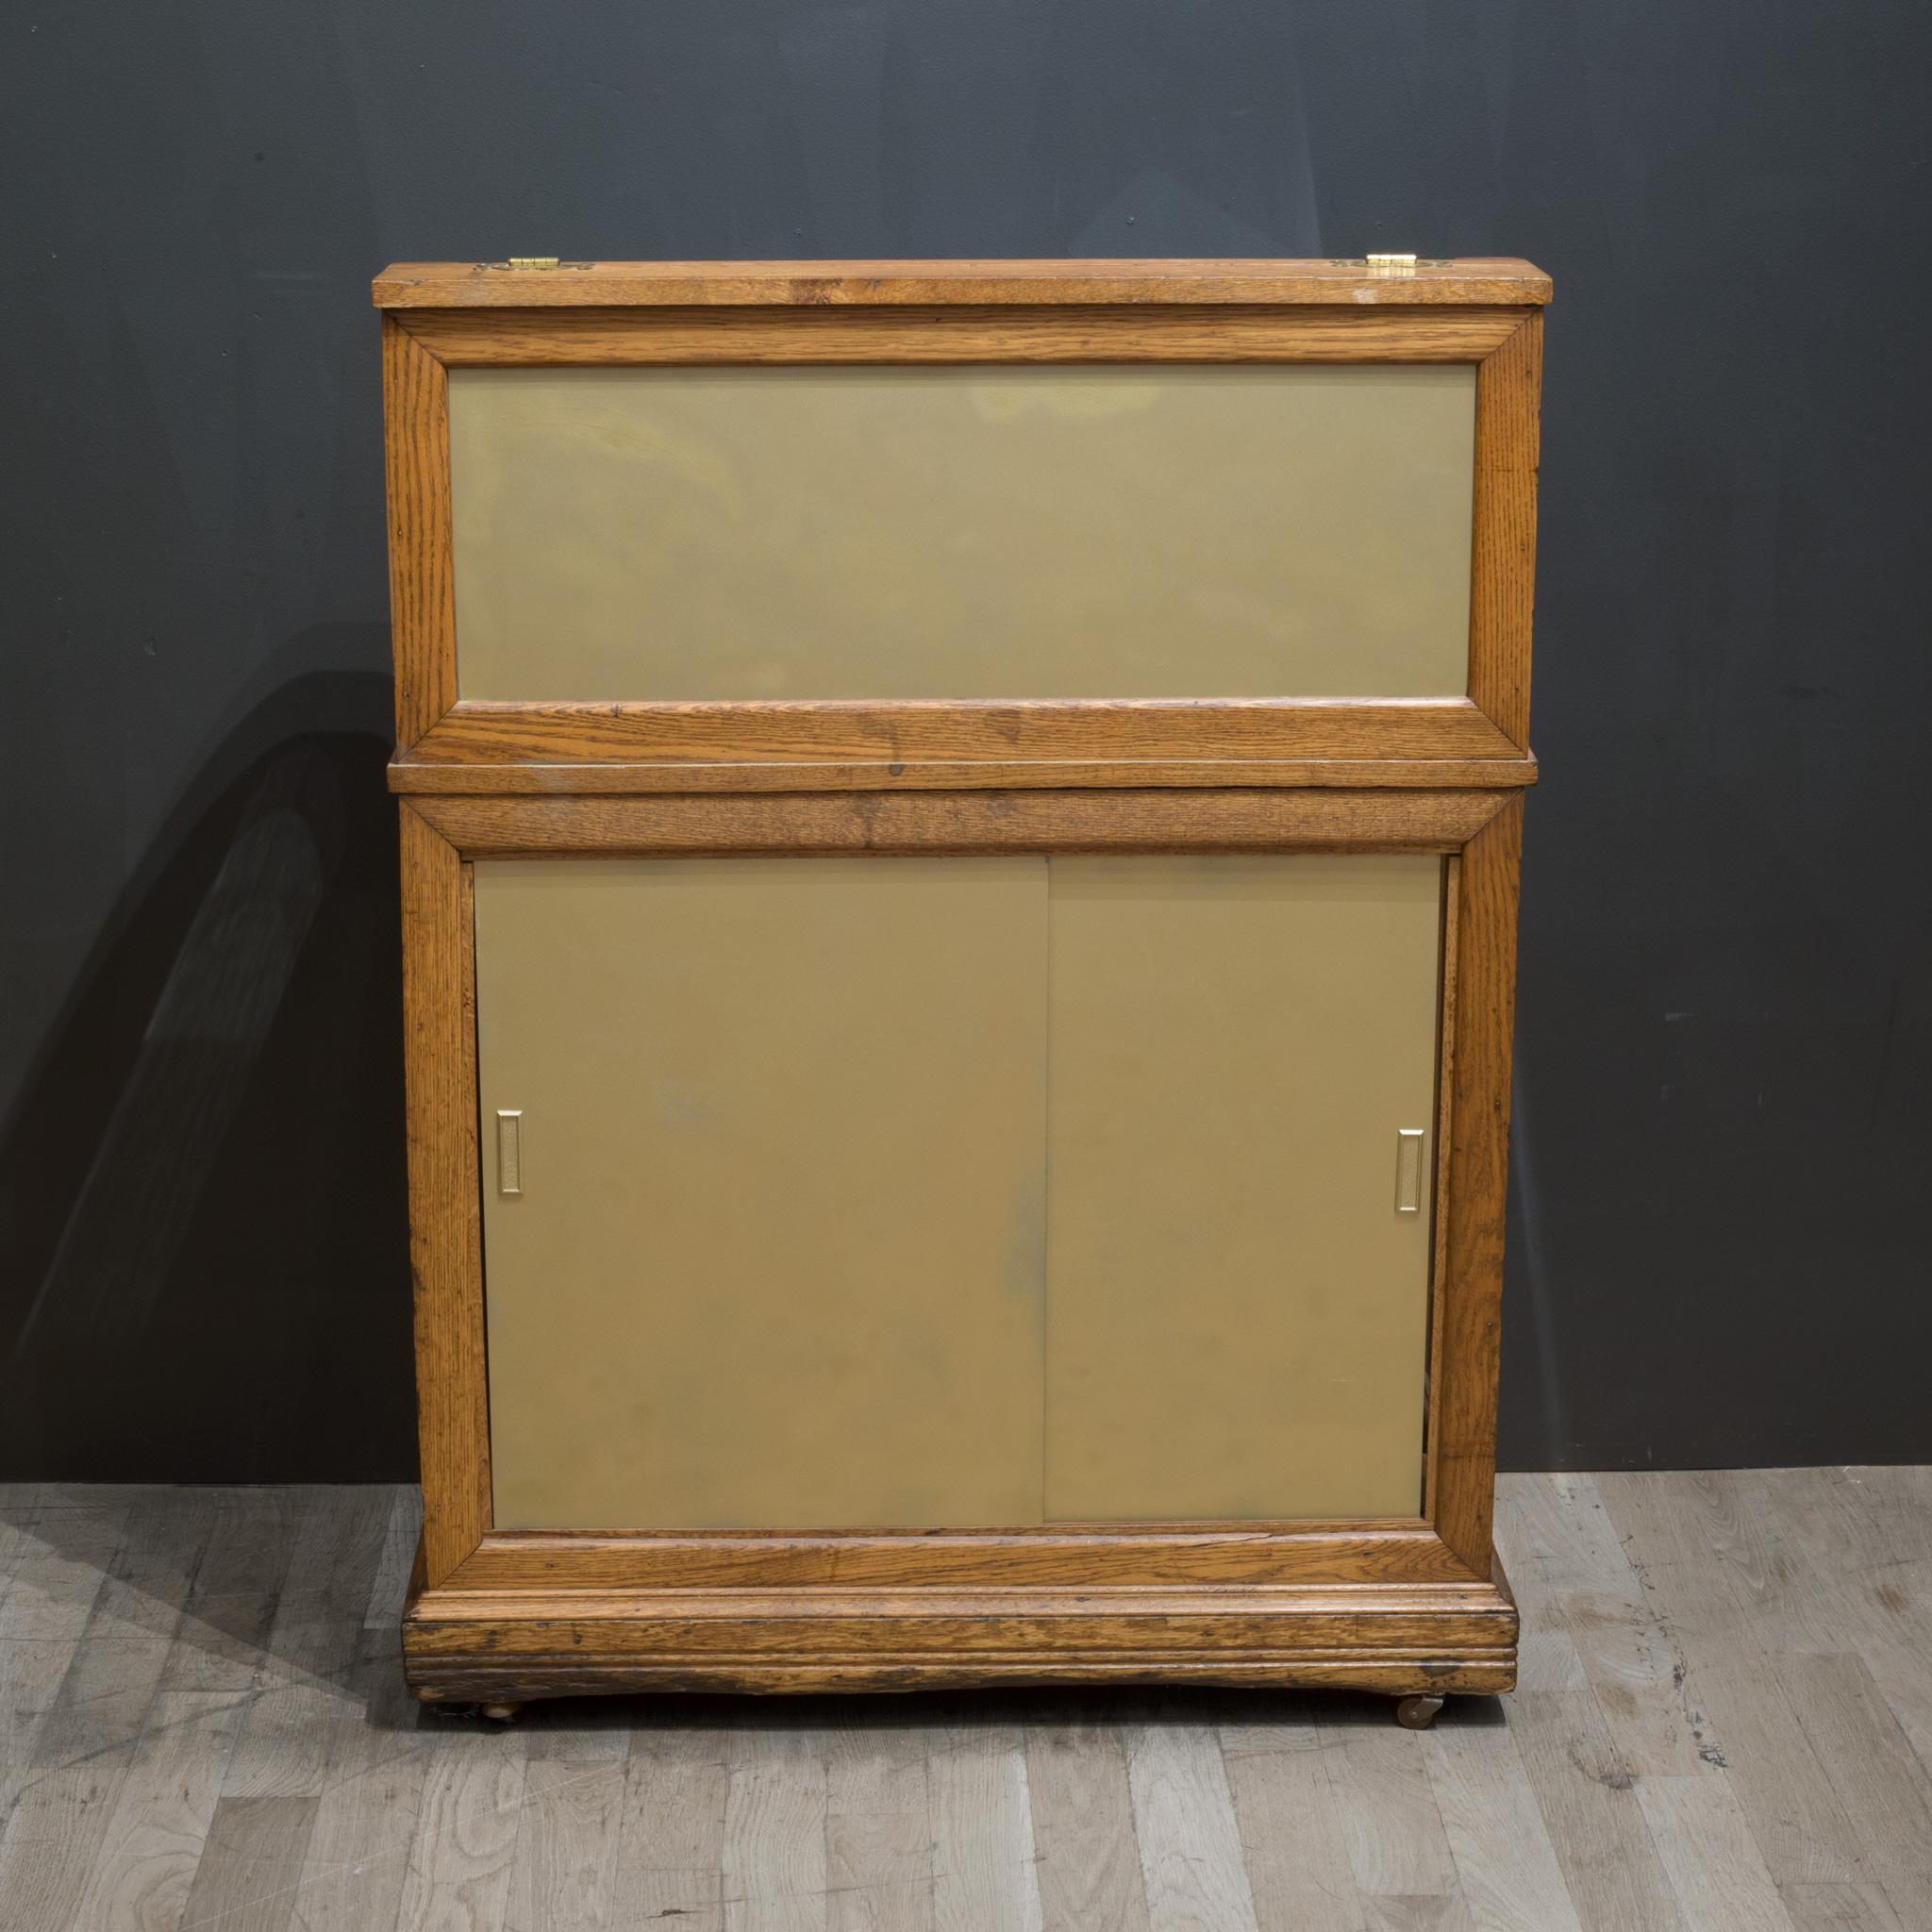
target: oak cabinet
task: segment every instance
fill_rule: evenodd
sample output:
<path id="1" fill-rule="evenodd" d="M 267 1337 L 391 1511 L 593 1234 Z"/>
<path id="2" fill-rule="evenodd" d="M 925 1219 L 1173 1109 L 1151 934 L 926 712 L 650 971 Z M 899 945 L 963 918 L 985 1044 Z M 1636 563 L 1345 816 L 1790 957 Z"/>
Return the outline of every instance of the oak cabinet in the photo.
<path id="1" fill-rule="evenodd" d="M 625 1688 L 808 1689 L 1109 1679 L 1355 1685 L 1398 1692 L 1420 1723 L 1441 1692 L 1513 1682 L 1516 1618 L 1491 1548 L 1494 1388 L 1519 822 L 1524 786 L 1541 311 L 1548 283 L 1525 263 L 1222 263 L 417 265 L 379 277 L 387 370 L 411 1170 L 425 1530 L 403 1640 L 418 1694 L 485 1702 Z"/>

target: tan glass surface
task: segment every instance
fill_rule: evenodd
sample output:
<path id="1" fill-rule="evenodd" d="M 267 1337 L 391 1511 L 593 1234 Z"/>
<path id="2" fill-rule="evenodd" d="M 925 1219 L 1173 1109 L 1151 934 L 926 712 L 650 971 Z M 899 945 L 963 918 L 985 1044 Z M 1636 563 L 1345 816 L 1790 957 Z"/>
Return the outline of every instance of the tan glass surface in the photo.
<path id="1" fill-rule="evenodd" d="M 1041 1519 L 1046 943 L 1045 861 L 1042 859 L 491 861 L 475 866 L 494 1520 L 500 1527 L 905 1526 L 1034 1523 Z M 521 1196 L 498 1192 L 496 1113 L 521 1108 Z"/>
<path id="2" fill-rule="evenodd" d="M 965 699 L 1458 695 L 1466 691 L 1474 386 L 1469 366 L 1141 366 L 452 369 L 449 400 L 460 695 L 476 700 Z"/>
<path id="3" fill-rule="evenodd" d="M 1049 1521 L 1420 1514 L 1429 1215 L 1395 1212 L 1398 1129 L 1434 1124 L 1441 866 L 1432 856 L 1068 858 L 1052 862 L 1049 1283 L 1045 1507 Z"/>
<path id="4" fill-rule="evenodd" d="M 1441 867 L 1435 857 L 482 861 L 475 868 L 488 1320 L 496 1523 L 503 1527 L 940 1527 L 1093 1520 L 1419 1514 L 1429 1214 L 1396 1212 L 1398 1130 L 1433 1126 Z M 518 1109 L 520 1195 L 501 1193 L 501 1109 Z"/>

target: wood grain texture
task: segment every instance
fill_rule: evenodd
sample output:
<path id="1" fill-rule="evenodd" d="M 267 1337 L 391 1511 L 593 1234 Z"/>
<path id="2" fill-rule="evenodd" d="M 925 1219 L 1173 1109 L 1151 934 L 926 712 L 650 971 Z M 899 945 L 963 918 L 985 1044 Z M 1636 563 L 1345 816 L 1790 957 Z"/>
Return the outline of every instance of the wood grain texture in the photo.
<path id="1" fill-rule="evenodd" d="M 521 1932 L 595 1932 L 611 1923 L 605 1908 L 611 1896 L 611 1876 L 625 1809 L 626 1773 L 622 1757 L 585 1764 L 563 1756 L 537 1756 L 536 1745 L 557 1733 L 525 1732 L 525 1781 L 511 1867 L 507 1923 Z"/>
<path id="2" fill-rule="evenodd" d="M 1026 1735 L 1027 1783 L 1044 1923 L 1050 1925 L 1105 1925 L 1118 1932 L 1149 1932 L 1149 1921 L 1141 1870 L 1125 1750 L 1120 1725 L 1073 1717 L 1029 1726 Z"/>
<path id="3" fill-rule="evenodd" d="M 1575 1907 L 1538 1809 L 1536 1796 L 1513 1740 L 1507 1734 L 1452 1725 L 1431 1739 L 1424 1759 L 1457 1873 L 1458 1889 L 1479 1925 L 1519 1926 L 1529 1932 L 1582 1932 Z"/>
<path id="4" fill-rule="evenodd" d="M 1725 1932 L 1790 1932 L 1790 1921 L 1728 1782 L 1693 1777 L 1645 1779 L 1639 1787 L 1639 1799 L 1659 1856 L 1690 1926 L 1724 1927 Z"/>
<path id="5" fill-rule="evenodd" d="M 1613 1524 L 1589 1477 L 1504 1476 L 1496 1536 L 1550 1641 L 1531 1650 L 1537 1685 L 1502 1704 L 1453 1699 L 1429 1733 L 1398 1730 L 1382 1700 L 1235 1691 L 1063 1691 L 844 1703 L 688 1699 L 541 1708 L 508 1730 L 407 1707 L 362 1596 L 398 1512 L 394 1489 L 267 1492 L 250 1512 L 221 1499 L 200 1576 L 285 1577 L 298 1612 L 281 1620 L 264 1668 L 316 1677 L 310 1738 L 279 1724 L 250 1782 L 289 1790 L 325 1766 L 320 1793 L 240 1798 L 222 1769 L 250 1694 L 244 1685 L 154 1704 L 142 1742 L 67 1769 L 37 1758 L 36 1713 L 50 1693 L 40 1647 L 75 1644 L 112 1570 L 158 1575 L 200 1532 L 195 1496 L 164 1491 L 65 1491 L 57 1509 L 0 1494 L 0 1565 L 39 1600 L 0 1644 L 0 1765 L 27 1778 L 0 1828 L 0 1925 L 167 1925 L 369 1932 L 408 1924 L 711 1927 L 791 1917 L 831 1931 L 1036 1923 L 1052 1931 L 1242 1923 L 1242 1876 L 1258 1926 L 1371 1932 L 1567 1925 L 1552 1861 L 1585 1932 L 1674 1932 L 1738 1925 L 1779 1932 L 1902 1932 L 1926 1924 L 1923 1824 L 1873 1782 L 1924 1776 L 1922 1749 L 1857 1770 L 1819 1730 L 1822 1712 L 1845 1713 L 1847 1752 L 1863 1733 L 1844 1658 L 1881 1677 L 1880 1660 L 1932 1628 L 1925 1471 L 1835 1470 L 1619 1476 Z M 1695 1678 L 1746 1680 L 1770 1659 L 1824 1668 L 1822 1689 L 1795 1677 L 1691 1772 L 1651 1772 L 1624 1751 L 1674 1724 L 1671 1674 L 1586 1677 L 1570 1638 L 1632 1617 L 1634 1603 L 1665 1631 L 1687 1630 Z M 1861 1871 L 1840 1878 L 1778 1878 L 1764 1846 L 1789 1861 L 1849 1768 Z M 756 1774 L 738 1820 L 727 1892 L 725 1830 L 731 1779 Z M 823 1820 L 823 1858 L 791 1825 L 763 1842 L 758 1821 Z M 140 1703 L 142 1685 L 101 1678 L 105 1697 Z M 138 1720 L 102 1712 L 102 1735 L 125 1735 Z M 1605 1656 L 1651 1641 L 1636 1624 Z"/>
<path id="6" fill-rule="evenodd" d="M 241 1489 L 210 1492 L 212 1506 L 206 1554 L 196 1570 L 160 1689 L 177 1690 L 251 1688 L 256 1682 L 295 1544 L 296 1522 L 308 1513 L 309 1497 L 303 1491 Z"/>
<path id="7" fill-rule="evenodd" d="M 9 1545 L 7 1588 L 0 1599 L 0 1690 L 7 1720 L 0 1724 L 0 1924 L 63 1925 L 73 1923 L 132 1755 L 132 1745 L 114 1746 L 74 1761 L 51 1727 L 80 1643 L 135 1515 L 125 1496 L 105 1490 L 43 1507 L 47 1491 L 34 1485 L 34 1502 L 14 1501 L 5 1512 Z M 137 1732 L 146 1717 L 142 1707 L 120 1725 Z M 139 1689 L 123 1682 L 109 1693 L 138 1700 Z"/>
<path id="8" fill-rule="evenodd" d="M 1507 1689 L 1514 1677 L 1515 1608 L 1500 1586 L 1472 1582 L 1445 1585 L 1072 1590 L 818 1587 L 788 1590 L 502 1592 L 431 1588 L 413 1602 L 404 1623 L 405 1664 L 419 1697 L 464 1700 L 587 1694 L 614 1689 L 892 1690 L 1040 1681 L 1337 1684 L 1389 1690 Z"/>
<path id="9" fill-rule="evenodd" d="M 810 1731 L 746 1726 L 732 1730 L 725 1742 L 729 1774 L 722 1851 L 723 1923 L 727 1932 L 820 1932 L 826 1921 L 826 1770 L 821 1740 Z"/>
<path id="10" fill-rule="evenodd" d="M 1511 1701 L 1512 1711 L 1533 1711 L 1533 1721 L 1512 1728 L 1541 1819 L 1584 1932 L 1621 1932 L 1621 1928 L 1641 1926 L 1648 1932 L 1692 1932 L 1682 1920 L 1649 1834 L 1634 1788 L 1635 1780 L 1621 1757 L 1593 1693 L 1587 1689 L 1529 1690 L 1527 1664 L 1524 1683 Z"/>
<path id="11" fill-rule="evenodd" d="M 1502 767 L 1505 783 L 1533 782 L 1536 767 L 1469 698 L 1397 700 L 1056 701 L 1000 702 L 573 704 L 462 702 L 391 766 L 393 789 L 639 790 L 719 789 L 716 776 L 693 787 L 685 774 L 691 768 L 742 766 L 736 787 L 765 790 L 772 767 L 801 767 L 855 766 L 876 784 L 920 783 L 923 767 L 964 765 L 991 785 L 1002 770 L 1041 768 L 1032 784 L 1133 783 L 1138 767 L 1222 766 L 1228 779 L 1246 784 L 1250 766 L 1285 766 L 1272 782 L 1297 781 L 1302 765 L 1330 766 L 1329 783 L 1367 783 L 1348 768 L 1424 764 L 1449 785 L 1478 783 L 1480 768 Z M 568 784 L 506 768 L 511 766 L 575 767 L 593 775 Z"/>
<path id="12" fill-rule="evenodd" d="M 442 365 L 397 323 L 385 316 L 382 332 L 387 503 L 397 745 L 404 749 L 416 743 L 457 700 L 454 563 L 446 375 Z"/>
<path id="13" fill-rule="evenodd" d="M 483 308 L 391 314 L 437 362 L 449 367 L 719 364 L 1240 362 L 1249 363 L 1478 362 L 1508 339 L 1528 309 L 1437 307 L 1400 308 Z"/>
<path id="14" fill-rule="evenodd" d="M 612 1878 L 614 1899 L 622 1900 L 633 1924 L 675 1921 L 681 1932 L 721 1932 L 723 1921 L 722 1884 L 725 1810 L 731 1775 L 726 1727 L 716 1723 L 660 1722 L 648 1715 L 634 1729 L 626 1765 L 624 1812 Z"/>
<path id="15" fill-rule="evenodd" d="M 1779 1887 L 1779 1896 L 1796 1932 L 1909 1932 L 1909 1924 L 1924 1925 L 1924 1915 L 1909 1923 L 1893 1909 L 1882 1888 L 1874 1884 L 1851 1885 L 1799 1885 Z"/>
<path id="16" fill-rule="evenodd" d="M 1874 1683 L 1868 1667 L 1856 1653 L 1825 1654 L 1800 1652 L 1779 1655 L 1773 1660 L 1777 1681 L 1815 1757 L 1841 1798 L 1858 1848 L 1861 1873 L 1883 1885 L 1892 1896 L 1932 1900 L 1932 1783 Z"/>
<path id="17" fill-rule="evenodd" d="M 105 1587 L 106 1572 L 128 1539 L 128 1505 L 104 1499 L 99 1504 L 76 1510 L 34 1509 L 31 1528 L 15 1541 L 7 1593 L 0 1601 L 0 1642 L 40 1641 L 63 1643 L 69 1658 L 92 1621 L 94 1607 Z"/>
<path id="18" fill-rule="evenodd" d="M 421 1540 L 423 1515 L 421 1492 L 412 1486 L 399 1491 L 385 1534 L 383 1547 L 364 1619 L 365 1628 L 392 1629 L 399 1620 L 408 1595 L 412 1569 Z"/>
<path id="19" fill-rule="evenodd" d="M 0 1845 L 0 1924 L 34 1927 L 67 1927 L 81 1924 L 79 1913 L 86 1898 L 104 1899 L 108 1888 L 95 1879 L 96 1869 L 108 1853 L 107 1840 L 129 1771 L 132 1746 L 74 1766 L 39 1772 L 25 1785 L 10 1807 Z M 130 1874 L 130 1890 L 138 1886 L 138 1874 Z"/>
<path id="20" fill-rule="evenodd" d="M 1428 1364 L 1432 1379 L 1444 1345 L 1449 1260 L 1449 1188 L 1454 1142 L 1453 1085 L 1458 991 L 1458 950 L 1460 932 L 1461 853 L 1448 856 L 1443 867 L 1435 1123 L 1435 1173 L 1431 1207 Z M 1425 1427 L 1423 1482 L 1423 1513 L 1433 1524 L 1436 1508 L 1437 1462 L 1433 1431 Z"/>
<path id="21" fill-rule="evenodd" d="M 245 1707 L 236 1692 L 163 1692 L 157 1698 L 116 1794 L 94 1863 L 71 1922 L 77 1925 L 163 1926 L 180 1924 L 219 1800 L 222 1765 Z M 63 1922 L 50 1917 L 38 1922 L 50 1926 Z"/>
<path id="22" fill-rule="evenodd" d="M 1477 374 L 1474 543 L 1472 559 L 1469 695 L 1516 747 L 1527 748 L 1537 522 L 1542 323 L 1541 312 L 1532 312 L 1498 349 L 1480 363 Z"/>
<path id="23" fill-rule="evenodd" d="M 579 795 L 656 793 L 1007 790 L 1224 789 L 1229 788 L 1496 789 L 1535 784 L 1538 774 L 1534 758 L 1077 759 L 927 759 L 866 762 L 655 759 L 617 762 L 458 762 L 409 754 L 394 759 L 388 768 L 390 791 L 398 794 Z"/>
<path id="24" fill-rule="evenodd" d="M 418 796 L 408 810 L 466 858 L 581 854 L 949 854 L 1048 852 L 1451 851 L 1464 845 L 1519 795 L 1516 791 L 1197 791 L 999 792 L 558 797 Z"/>
<path id="25" fill-rule="evenodd" d="M 1601 1713 L 1620 1766 L 1631 1775 L 1707 1775 L 1720 1767 L 1723 1755 L 1687 1683 L 1686 1664 L 1674 1633 L 1664 1626 L 1624 1553 L 1594 1477 L 1566 1472 L 1535 1485 L 1510 1485 L 1508 1536 L 1499 1516 L 1496 1541 L 1512 1555 L 1511 1579 L 1522 1599 L 1525 1628 L 1537 1631 L 1536 1644 L 1563 1647 L 1565 1676 L 1536 1688 L 1558 1690 L 1586 1688 Z M 1532 1682 L 1532 1650 L 1525 1650 L 1524 1683 Z"/>
<path id="26" fill-rule="evenodd" d="M 1219 1739 L 1212 1725 L 1167 1722 L 1135 1725 L 1128 1734 L 1127 1756 L 1136 1833 L 1150 1924 L 1154 1926 L 1211 1926 L 1232 1932 L 1257 1932 L 1255 1907 Z"/>
<path id="27" fill-rule="evenodd" d="M 931 1739 L 926 1758 L 926 1786 L 933 1853 L 935 1925 L 942 1932 L 977 1932 L 980 1927 L 995 1925 L 1017 1932 L 1041 1932 L 1043 1923 L 1027 1758 L 1022 1734 L 1014 1724 L 964 1722 L 947 1725 Z"/>
<path id="28" fill-rule="evenodd" d="M 587 262 L 538 273 L 472 262 L 397 263 L 387 268 L 372 284 L 375 304 L 385 308 L 608 306 L 886 307 L 913 305 L 1254 304 L 1303 303 L 1403 307 L 1471 304 L 1541 304 L 1550 300 L 1550 278 L 1527 262 L 1502 257 L 1419 262 L 1407 273 L 1392 273 L 1360 260 L 1320 258 L 832 260 Z"/>
<path id="29" fill-rule="evenodd" d="M 220 1798 L 215 1807 L 181 1916 L 182 1926 L 191 1927 L 220 1920 L 224 1932 L 284 1932 L 290 1924 L 318 1803 L 314 1798 Z"/>
<path id="30" fill-rule="evenodd" d="M 849 1720 L 826 1727 L 825 1863 L 827 1932 L 931 1932 L 935 1920 L 934 1860 L 925 1740 L 915 1729 L 896 1729 L 880 1733 Z"/>
<path id="31" fill-rule="evenodd" d="M 423 1544 L 427 1582 L 439 1582 L 475 1549 L 491 1522 L 488 1399 L 482 1298 L 479 1170 L 477 1151 L 473 919 L 467 872 L 457 851 L 407 803 L 400 808 L 408 1183 L 419 1400 L 419 1441 L 425 1500 Z"/>
<path id="32" fill-rule="evenodd" d="M 408 1873 L 411 1844 L 423 1819 L 425 1790 L 440 1741 L 432 1732 L 401 1732 L 399 1705 L 408 1699 L 392 1701 L 393 1674 L 387 1644 L 355 1680 L 365 1701 L 346 1704 L 330 1727 L 325 1785 L 316 1799 L 313 1824 L 298 1879 L 291 1932 L 365 1932 L 369 1926 L 394 1926 Z"/>
<path id="33" fill-rule="evenodd" d="M 1519 792 L 1463 848 L 1457 872 L 1455 1041 L 1451 1071 L 1446 1264 L 1439 1299 L 1438 1340 L 1432 1354 L 1427 1459 L 1431 1519 L 1444 1542 L 1478 1574 L 1486 1572 L 1491 1555 L 1503 1254 L 1505 1230 L 1522 803 Z"/>
<path id="34" fill-rule="evenodd" d="M 870 1591 L 849 1590 L 538 1593 L 427 1591 L 412 1604 L 403 1625 L 406 1647 L 416 1660 L 465 1658 L 483 1643 L 497 1657 L 547 1655 L 561 1636 L 586 1657 L 634 1658 L 668 1670 L 745 1661 L 777 1674 L 788 1661 L 916 1665 L 934 1684 L 979 1681 L 974 1666 L 1028 1666 L 1086 1658 L 1101 1676 L 1128 1677 L 1142 1657 L 1208 1680 L 1223 1660 L 1236 1682 L 1249 1660 L 1267 1673 L 1292 1669 L 1305 1653 L 1322 1667 L 1314 1675 L 1344 1675 L 1359 1661 L 1379 1672 L 1401 1666 L 1403 1652 L 1438 1650 L 1457 1657 L 1510 1648 L 1516 1625 L 1514 1607 L 1499 1586 L 1366 1586 L 1306 1591 L 1286 1583 L 1258 1589 L 1116 1591 L 1100 1599 L 1081 1591 L 931 1590 Z"/>
<path id="35" fill-rule="evenodd" d="M 1710 1473 L 1687 1473 L 1666 1490 L 1641 1485 L 1627 1474 L 1604 1473 L 1595 1482 L 1647 1597 L 1669 1604 L 1667 1625 L 1688 1702 L 1700 1717 L 1702 1768 L 1718 1770 L 1740 1809 L 1756 1850 L 1778 1884 L 1853 1883 L 1864 1875 L 1858 1828 L 1785 1688 L 1764 1639 L 1741 1600 L 1738 1539 L 1724 1484 Z M 1687 1789 L 1696 1778 L 1657 1778 L 1655 1784 Z"/>
<path id="36" fill-rule="evenodd" d="M 70 1764 L 101 1757 L 138 1740 L 149 1705 L 160 1688 L 181 1623 L 183 1607 L 212 1524 L 211 1491 L 178 1493 L 128 1527 L 79 1640 L 35 1747 L 43 1760 Z"/>
<path id="37" fill-rule="evenodd" d="M 1322 1724 L 1320 1733 L 1333 1795 L 1342 1824 L 1356 1890 L 1371 1907 L 1370 1924 L 1380 1925 L 1386 1919 L 1373 1908 L 1380 1900 L 1457 1899 L 1457 1872 L 1427 1771 L 1426 1754 L 1433 1740 L 1391 1725 L 1366 1726 L 1342 1723 L 1339 1712 Z M 1433 1916 L 1417 1916 L 1417 1924 L 1433 1924 Z"/>
<path id="38" fill-rule="evenodd" d="M 387 1511 L 387 1492 L 375 1487 L 320 1491 L 294 1528 L 294 1553 L 278 1592 L 273 1620 L 248 1690 L 247 1713 L 224 1772 L 223 1795 L 228 1797 L 316 1797 L 325 1791 L 337 1774 L 344 1684 L 353 1679 L 362 1643 L 357 1624 L 365 1610 Z"/>
<path id="39" fill-rule="evenodd" d="M 1315 1524 L 1074 1526 L 1060 1524 L 1018 1531 L 808 1535 L 757 1532 L 493 1532 L 447 1581 L 454 1589 L 484 1591 L 803 1588 L 832 1584 L 882 1589 L 921 1584 L 1052 1589 L 1252 1584 L 1463 1583 L 1469 1573 L 1427 1526 L 1416 1524 L 1356 1524 L 1328 1522 Z"/>
<path id="40" fill-rule="evenodd" d="M 1291 1708 L 1278 1714 L 1255 1710 L 1219 1725 L 1222 1757 L 1236 1816 L 1257 1922 L 1263 1927 L 1323 1926 L 1325 1932 L 1366 1932 L 1367 1922 L 1350 1868 L 1346 1836 L 1317 1729 Z"/>
<path id="41" fill-rule="evenodd" d="M 520 1810 L 525 1797 L 526 1766 L 520 1737 L 513 1734 L 493 1740 L 498 1747 L 493 1753 L 438 1752 L 431 1757 L 422 1788 L 421 1807 L 401 1890 L 395 1932 L 501 1932 L 507 1923 L 509 1885 L 517 1844 Z"/>

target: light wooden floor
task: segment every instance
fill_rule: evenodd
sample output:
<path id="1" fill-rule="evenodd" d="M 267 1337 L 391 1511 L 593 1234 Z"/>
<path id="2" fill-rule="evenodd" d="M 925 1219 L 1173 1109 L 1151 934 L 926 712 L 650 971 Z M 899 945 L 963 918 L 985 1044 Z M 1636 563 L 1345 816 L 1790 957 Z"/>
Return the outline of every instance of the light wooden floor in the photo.
<path id="1" fill-rule="evenodd" d="M 1020 1695 L 755 1704 L 674 1700 L 547 1706 L 508 1732 L 428 1717 L 402 1695 L 394 1628 L 416 1524 L 413 1496 L 389 1490 L 253 1491 L 24 1487 L 0 1491 L 0 1919 L 6 1932 L 445 1928 L 844 1928 L 1158 1927 L 1654 1932 L 1891 1932 L 1932 1925 L 1932 1470 L 1869 1469 L 1506 1479 L 1499 1533 L 1526 1622 L 1523 1688 L 1508 1700 L 1455 1700 L 1429 1735 L 1397 1729 L 1383 1700 L 1252 1694 Z"/>

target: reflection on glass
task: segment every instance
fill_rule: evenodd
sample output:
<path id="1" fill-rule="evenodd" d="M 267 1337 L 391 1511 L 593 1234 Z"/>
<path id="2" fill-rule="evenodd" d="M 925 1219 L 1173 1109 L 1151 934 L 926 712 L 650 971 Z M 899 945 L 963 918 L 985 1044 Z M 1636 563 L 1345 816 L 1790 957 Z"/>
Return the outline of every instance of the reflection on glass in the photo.
<path id="1" fill-rule="evenodd" d="M 1466 690 L 1474 419 L 1471 367 L 1146 366 L 454 369 L 449 387 L 460 694 L 469 699 L 551 701 L 1085 698 L 1457 695 Z"/>
<path id="2" fill-rule="evenodd" d="M 1016 1527 L 1054 1521 L 1419 1515 L 1430 1217 L 1396 1212 L 1397 1132 L 1432 1119 L 1441 865 L 1433 856 L 1305 857 L 483 860 L 475 865 L 481 1117 L 519 1110 L 519 1193 L 506 1193 L 493 1134 L 483 1148 L 494 1520 L 507 1527 Z"/>

